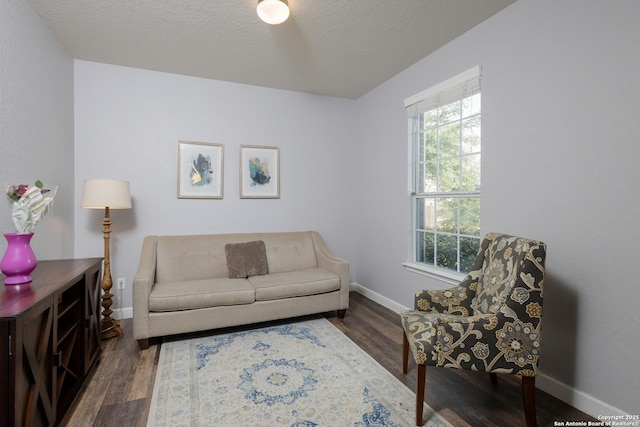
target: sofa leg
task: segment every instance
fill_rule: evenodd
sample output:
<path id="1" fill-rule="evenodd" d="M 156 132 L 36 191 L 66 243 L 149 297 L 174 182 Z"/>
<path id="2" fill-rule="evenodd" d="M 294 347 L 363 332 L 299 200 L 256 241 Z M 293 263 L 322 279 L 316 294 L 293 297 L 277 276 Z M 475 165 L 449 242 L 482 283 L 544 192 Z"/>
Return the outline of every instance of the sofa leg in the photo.
<path id="1" fill-rule="evenodd" d="M 339 309 L 341 310 L 337 310 L 338 316 L 340 319 L 344 319 L 346 314 L 347 309 Z"/>
<path id="2" fill-rule="evenodd" d="M 145 350 L 149 348 L 149 340 L 148 338 L 146 339 L 141 339 L 137 340 L 140 350 Z"/>
<path id="3" fill-rule="evenodd" d="M 425 383 L 426 369 L 426 365 L 420 364 L 417 367 L 417 379 L 416 402 L 416 426 L 423 426 L 423 409 L 424 399 Z"/>
<path id="4" fill-rule="evenodd" d="M 522 385 L 523 401 L 526 421 L 527 427 L 537 427 L 536 413 L 535 406 L 535 377 L 530 377 L 522 376 Z"/>

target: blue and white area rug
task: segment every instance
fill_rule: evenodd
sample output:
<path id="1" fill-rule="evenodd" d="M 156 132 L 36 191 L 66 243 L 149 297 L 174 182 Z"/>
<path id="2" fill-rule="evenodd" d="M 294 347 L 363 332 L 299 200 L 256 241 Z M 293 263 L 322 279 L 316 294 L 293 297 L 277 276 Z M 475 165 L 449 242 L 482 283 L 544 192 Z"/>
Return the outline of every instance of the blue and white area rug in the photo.
<path id="1" fill-rule="evenodd" d="M 415 394 L 387 371 L 327 320 L 321 318 L 291 324 L 162 344 L 151 407 L 147 426 L 226 426 L 303 427 L 324 426 L 328 427 L 415 426 Z M 425 404 L 424 418 L 427 426 L 450 427 L 448 423 Z"/>

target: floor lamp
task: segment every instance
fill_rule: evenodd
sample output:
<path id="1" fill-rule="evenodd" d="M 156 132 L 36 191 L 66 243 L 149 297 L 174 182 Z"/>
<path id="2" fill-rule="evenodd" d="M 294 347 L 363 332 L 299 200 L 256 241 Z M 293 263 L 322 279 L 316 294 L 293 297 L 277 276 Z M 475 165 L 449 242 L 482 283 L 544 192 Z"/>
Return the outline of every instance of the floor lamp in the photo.
<path id="1" fill-rule="evenodd" d="M 103 317 L 101 323 L 101 335 L 102 339 L 108 339 L 116 336 L 121 337 L 123 336 L 122 328 L 115 319 L 110 318 L 113 312 L 111 308 L 113 296 L 110 291 L 112 287 L 112 280 L 110 268 L 110 254 L 109 243 L 111 230 L 110 209 L 129 209 L 132 207 L 130 194 L 129 183 L 125 181 L 105 179 L 89 179 L 84 181 L 81 203 L 81 208 L 98 209 L 104 209 L 105 213 L 103 223 L 104 247 L 104 268 L 101 286 L 103 291 L 102 296 Z"/>

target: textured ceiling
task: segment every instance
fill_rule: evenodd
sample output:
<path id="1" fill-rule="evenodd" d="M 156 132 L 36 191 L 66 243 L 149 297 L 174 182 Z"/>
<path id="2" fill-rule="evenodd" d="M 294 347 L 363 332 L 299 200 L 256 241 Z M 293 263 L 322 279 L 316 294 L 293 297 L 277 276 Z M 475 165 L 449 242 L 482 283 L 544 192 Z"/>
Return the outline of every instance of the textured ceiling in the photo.
<path id="1" fill-rule="evenodd" d="M 233 82 L 356 99 L 515 1 L 511 0 L 289 0 L 291 16 L 285 23 L 275 26 L 263 23 L 256 15 L 256 0 L 27 0 L 74 58 L 91 61 L 201 77 Z"/>

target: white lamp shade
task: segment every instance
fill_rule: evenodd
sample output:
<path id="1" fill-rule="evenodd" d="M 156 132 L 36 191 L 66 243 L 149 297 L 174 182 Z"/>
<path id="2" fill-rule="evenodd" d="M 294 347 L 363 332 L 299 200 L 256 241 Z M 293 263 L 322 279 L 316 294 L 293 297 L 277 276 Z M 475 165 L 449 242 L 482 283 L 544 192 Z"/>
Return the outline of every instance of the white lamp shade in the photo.
<path id="1" fill-rule="evenodd" d="M 130 209 L 132 206 L 130 193 L 129 182 L 125 181 L 106 179 L 89 179 L 84 181 L 81 203 L 81 208 L 100 209 L 107 207 L 111 209 Z"/>
<path id="2" fill-rule="evenodd" d="M 289 16 L 290 12 L 288 5 L 287 0 L 258 0 L 257 13 L 261 20 L 269 24 L 276 25 L 286 21 Z"/>

